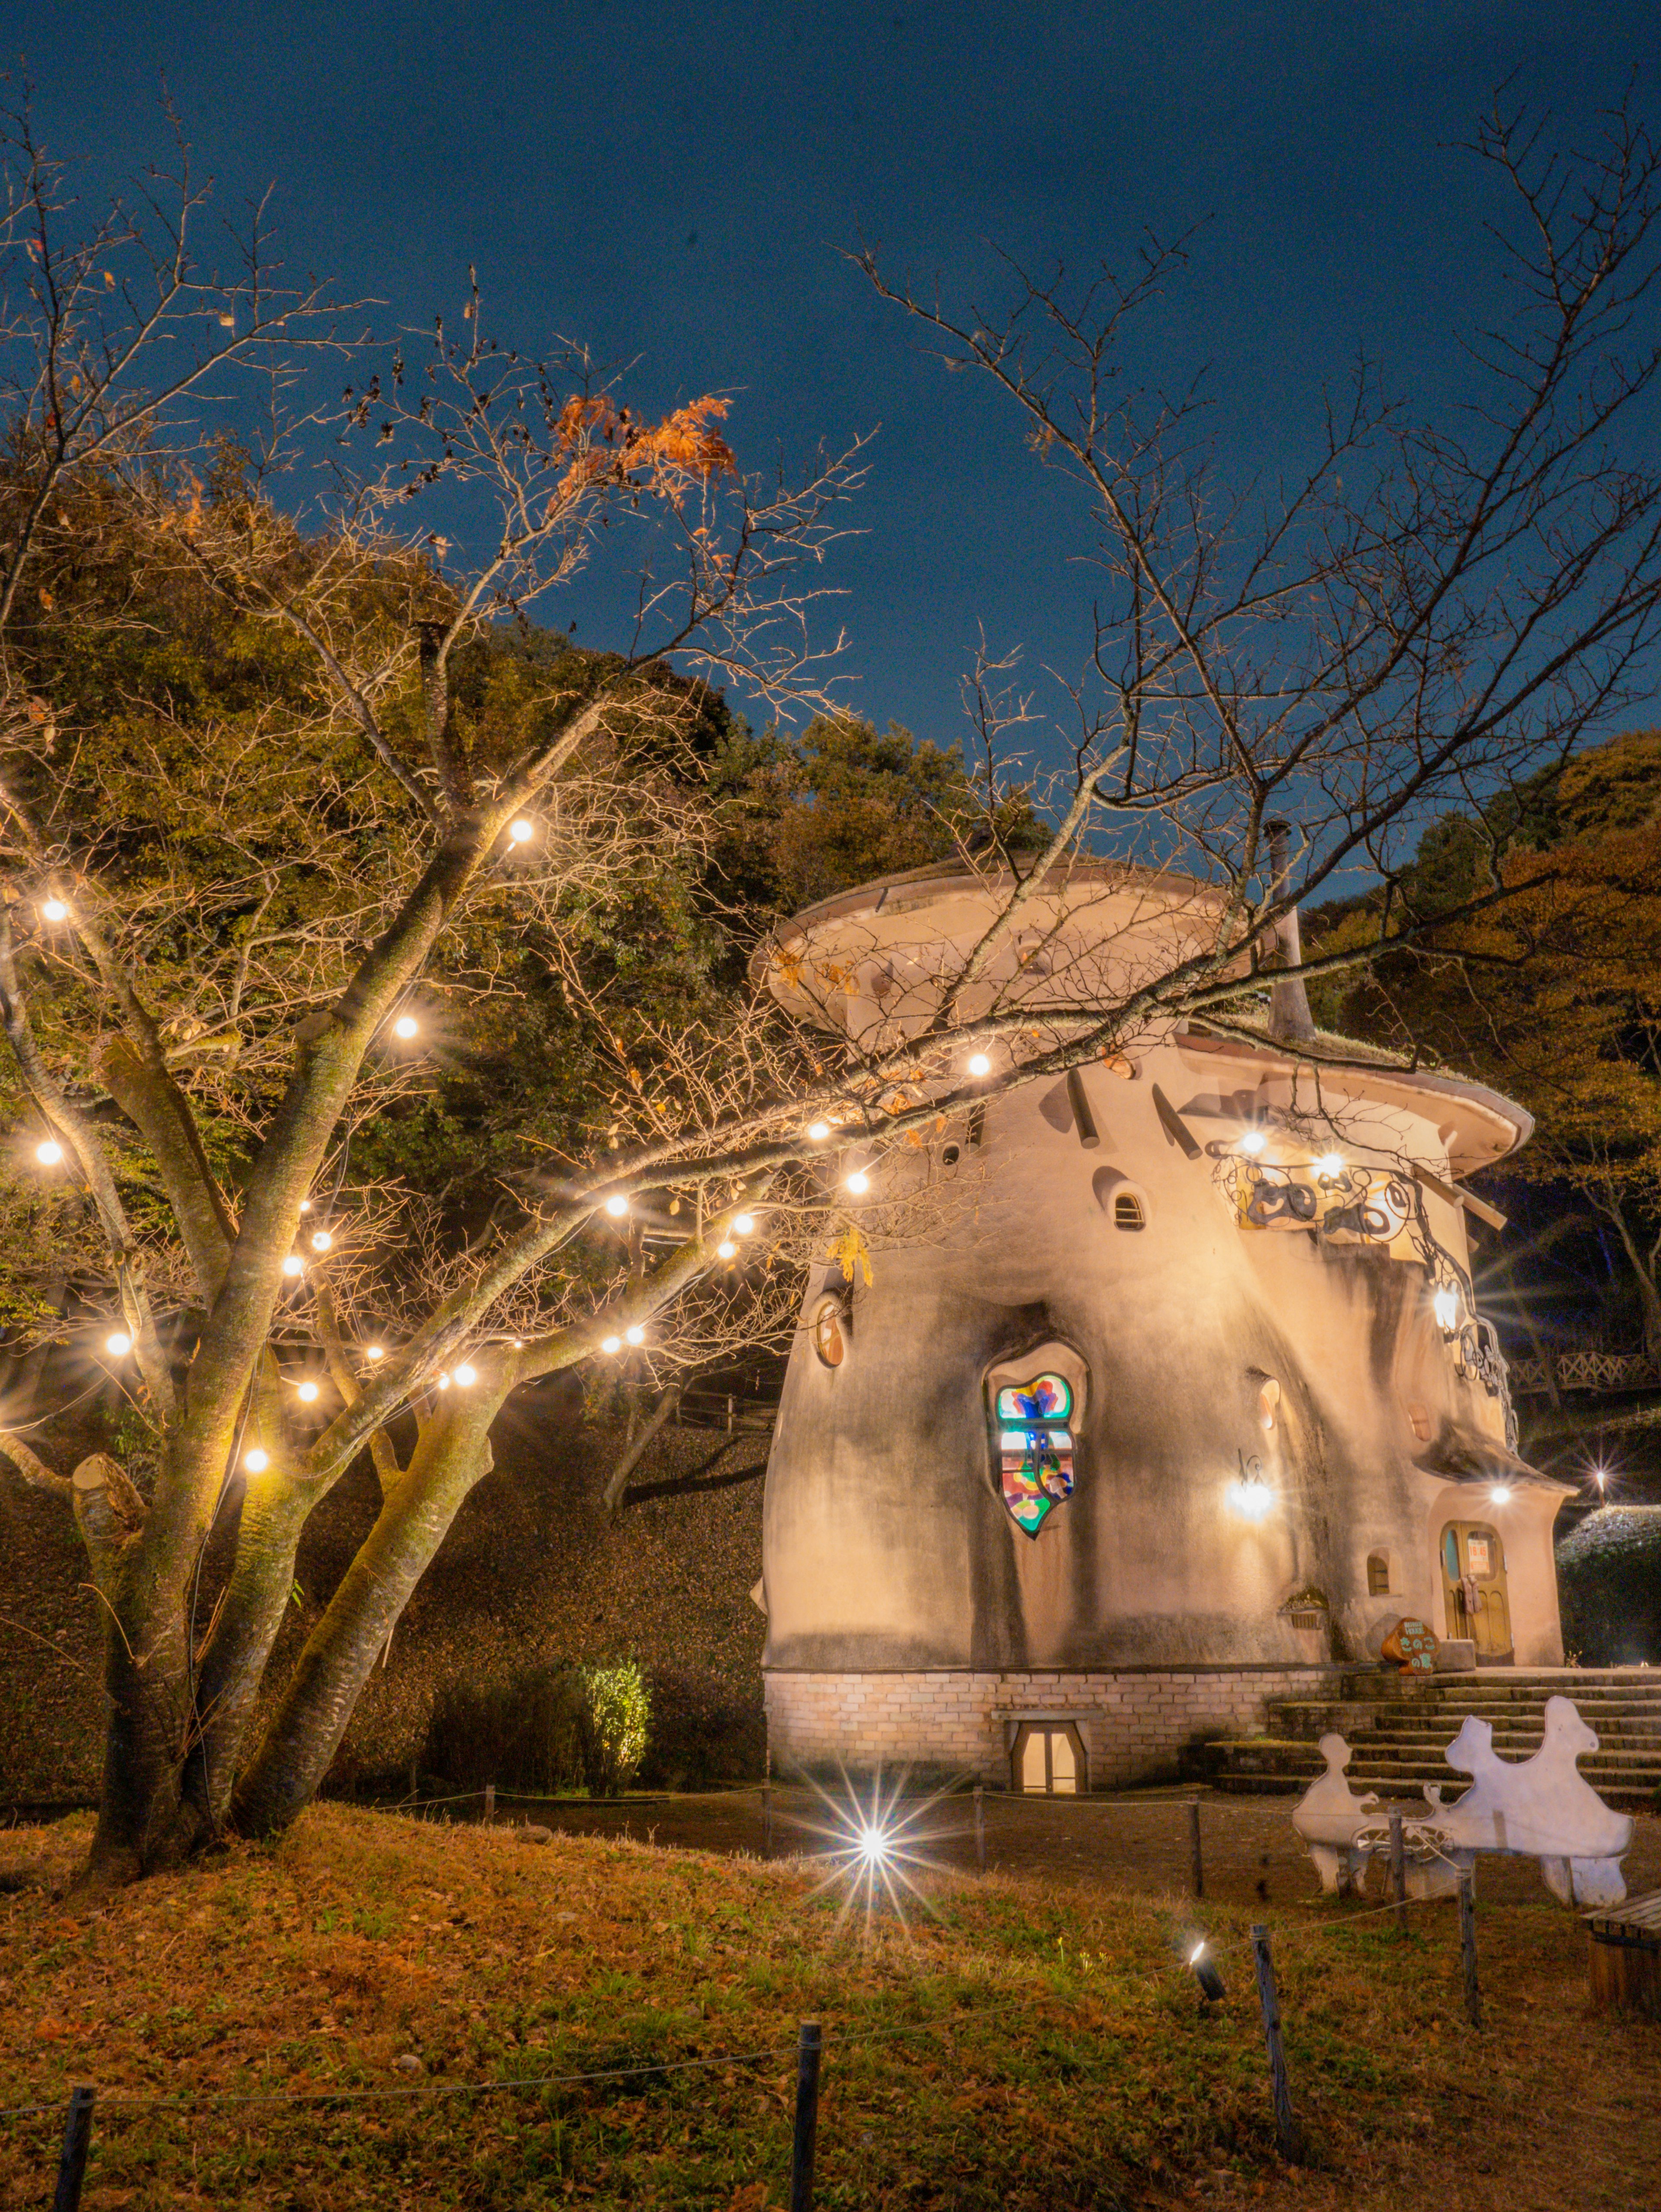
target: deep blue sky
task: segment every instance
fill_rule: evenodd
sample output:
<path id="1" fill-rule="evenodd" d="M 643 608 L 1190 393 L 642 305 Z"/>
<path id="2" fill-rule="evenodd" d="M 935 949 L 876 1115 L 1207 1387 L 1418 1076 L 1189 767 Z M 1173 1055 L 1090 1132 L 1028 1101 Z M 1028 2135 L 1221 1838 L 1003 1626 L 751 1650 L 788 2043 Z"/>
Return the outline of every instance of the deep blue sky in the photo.
<path id="1" fill-rule="evenodd" d="M 1022 449 L 1010 417 L 966 379 L 948 379 L 837 253 L 865 239 L 956 297 L 1000 298 L 999 246 L 1029 262 L 1129 263 L 1139 237 L 1208 218 L 1189 288 L 1161 318 L 1156 365 L 1174 378 L 1209 360 L 1236 471 L 1271 471 L 1295 455 L 1318 392 L 1364 343 L 1415 398 L 1457 387 L 1457 326 L 1492 302 L 1478 230 L 1489 205 L 1474 162 L 1455 149 L 1503 75 L 1575 125 L 1620 95 L 1636 65 L 1641 100 L 1652 98 L 1658 39 L 1654 0 L 1490 0 L 1308 4 L 863 4 L 718 0 L 696 5 L 587 4 L 169 4 L 169 0 L 3 0 L 0 51 L 34 77 L 38 125 L 55 147 L 119 173 L 162 148 L 156 88 L 164 75 L 204 166 L 228 199 L 273 183 L 292 259 L 386 300 L 388 325 L 456 308 L 473 260 L 506 340 L 535 349 L 561 332 L 637 368 L 647 404 L 718 388 L 736 395 L 731 432 L 746 465 L 881 428 L 857 520 L 866 533 L 837 559 L 855 704 L 947 743 L 959 732 L 957 684 L 982 623 L 993 644 L 1064 664 L 1077 649 L 1086 588 L 1067 559 L 1078 519 Z"/>

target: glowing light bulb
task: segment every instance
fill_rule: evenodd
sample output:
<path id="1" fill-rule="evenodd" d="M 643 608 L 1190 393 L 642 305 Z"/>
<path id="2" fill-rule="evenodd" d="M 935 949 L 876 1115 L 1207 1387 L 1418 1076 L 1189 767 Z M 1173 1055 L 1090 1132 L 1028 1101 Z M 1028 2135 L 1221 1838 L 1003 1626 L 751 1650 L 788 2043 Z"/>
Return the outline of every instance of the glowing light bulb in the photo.
<path id="1" fill-rule="evenodd" d="M 1196 1965 L 1205 1956 L 1208 1946 L 1202 1940 L 1189 1952 L 1189 1961 L 1190 1966 Z"/>
<path id="2" fill-rule="evenodd" d="M 1262 1153 L 1268 1139 L 1261 1129 L 1251 1128 L 1244 1132 L 1240 1140 L 1241 1149 L 1248 1154 L 1255 1156 Z"/>
<path id="3" fill-rule="evenodd" d="M 471 1364 L 464 1363 L 454 1370 L 454 1380 L 459 1387 L 469 1388 L 478 1381 L 478 1371 Z"/>
<path id="4" fill-rule="evenodd" d="M 630 1345 L 637 1346 L 644 1343 L 646 1332 L 642 1326 L 636 1324 L 626 1327 L 624 1333 L 625 1338 Z"/>
<path id="5" fill-rule="evenodd" d="M 1433 1315 L 1439 1328 L 1451 1334 L 1456 1327 L 1458 1312 L 1458 1295 L 1456 1290 L 1445 1286 L 1434 1291 L 1432 1299 Z"/>
<path id="6" fill-rule="evenodd" d="M 332 1249 L 333 1240 L 332 1234 L 326 1231 L 319 1231 L 313 1233 L 310 1241 L 313 1249 L 320 1254 Z"/>
<path id="7" fill-rule="evenodd" d="M 392 1024 L 393 1033 L 398 1037 L 404 1040 L 413 1039 L 418 1034 L 419 1025 L 414 1017 L 405 1014 L 399 1017 Z"/>
<path id="8" fill-rule="evenodd" d="M 977 1053 L 970 1057 L 967 1063 L 968 1072 L 972 1077 L 980 1078 L 988 1075 L 992 1068 L 989 1057 L 983 1053 Z"/>
<path id="9" fill-rule="evenodd" d="M 717 1247 L 717 1255 L 725 1260 L 730 1260 L 735 1256 L 738 1247 L 729 1239 L 721 1242 Z"/>
<path id="10" fill-rule="evenodd" d="M 303 1261 L 298 1255 L 291 1253 L 283 1259 L 283 1272 L 285 1276 L 292 1279 L 300 1277 L 303 1271 Z"/>
<path id="11" fill-rule="evenodd" d="M 846 1187 L 849 1191 L 855 1195 L 863 1195 L 869 1188 L 869 1177 L 863 1170 L 855 1170 L 846 1177 Z"/>
<path id="12" fill-rule="evenodd" d="M 302 1214 L 308 1212 L 313 1209 L 313 1201 L 308 1198 L 305 1198 L 299 1201 L 298 1211 Z"/>
<path id="13" fill-rule="evenodd" d="M 822 1142 L 830 1135 L 830 1125 L 821 1120 L 813 1121 L 809 1127 L 806 1133 L 810 1139 L 815 1142 Z"/>
<path id="14" fill-rule="evenodd" d="M 601 1340 L 600 1350 L 607 1355 L 615 1355 L 622 1350 L 622 1339 L 614 1334 L 607 1336 Z"/>
<path id="15" fill-rule="evenodd" d="M 887 1858 L 891 1841 L 884 1830 L 867 1825 L 861 1830 L 858 1840 L 859 1856 L 868 1867 L 877 1867 Z"/>
<path id="16" fill-rule="evenodd" d="M 244 1455 L 244 1466 L 248 1471 L 257 1474 L 264 1471 L 270 1466 L 270 1455 L 264 1449 L 255 1447 L 249 1449 Z"/>
<path id="17" fill-rule="evenodd" d="M 106 1339 L 105 1350 L 113 1356 L 119 1358 L 126 1356 L 132 1350 L 132 1339 L 125 1331 L 118 1330 L 111 1333 Z"/>
<path id="18" fill-rule="evenodd" d="M 47 921 L 56 923 L 68 919 L 69 908 L 65 902 L 55 897 L 50 897 L 42 902 L 40 912 Z"/>
<path id="19" fill-rule="evenodd" d="M 64 1158 L 62 1146 L 54 1140 L 48 1139 L 40 1143 L 36 1148 L 35 1156 L 38 1162 L 44 1165 L 58 1164 Z"/>
<path id="20" fill-rule="evenodd" d="M 533 824 L 527 819 L 521 817 L 516 819 L 509 825 L 508 834 L 512 842 L 520 844 L 528 842 L 534 834 Z"/>
<path id="21" fill-rule="evenodd" d="M 622 1194 L 613 1194 L 605 1201 L 605 1212 L 613 1218 L 620 1218 L 626 1215 L 629 1210 L 629 1199 Z"/>
<path id="22" fill-rule="evenodd" d="M 1594 1480 L 1601 1493 L 1605 1490 L 1608 1479 L 1607 1470 L 1598 1466 L 1592 1470 Z"/>
<path id="23" fill-rule="evenodd" d="M 1343 1172 L 1344 1162 L 1342 1156 L 1335 1152 L 1329 1152 L 1320 1157 L 1315 1164 L 1318 1175 L 1327 1178 L 1335 1177 Z"/>
<path id="24" fill-rule="evenodd" d="M 371 1363 L 379 1362 L 386 1356 L 384 1347 L 377 1344 L 373 1344 L 364 1348 L 364 1358 Z"/>
<path id="25" fill-rule="evenodd" d="M 303 1402 L 310 1404 L 316 1401 L 319 1395 L 319 1386 L 314 1382 L 307 1380 L 301 1382 L 297 1387 L 297 1396 Z"/>
<path id="26" fill-rule="evenodd" d="M 1497 1504 L 1503 1504 L 1509 1502 L 1512 1494 L 1509 1486 L 1501 1484 L 1494 1486 L 1490 1491 L 1491 1500 Z"/>
<path id="27" fill-rule="evenodd" d="M 749 1213 L 741 1213 L 735 1217 L 731 1225 L 733 1233 L 741 1237 L 751 1234 L 755 1226 L 754 1218 Z"/>
<path id="28" fill-rule="evenodd" d="M 451 1386 L 452 1376 L 447 1372 L 441 1372 L 437 1378 L 437 1388 L 441 1392 L 448 1389 Z"/>
<path id="29" fill-rule="evenodd" d="M 1230 1496 L 1234 1510 L 1244 1519 L 1256 1523 L 1266 1517 L 1273 1504 L 1273 1492 L 1269 1484 L 1259 1476 L 1249 1476 L 1231 1485 Z"/>

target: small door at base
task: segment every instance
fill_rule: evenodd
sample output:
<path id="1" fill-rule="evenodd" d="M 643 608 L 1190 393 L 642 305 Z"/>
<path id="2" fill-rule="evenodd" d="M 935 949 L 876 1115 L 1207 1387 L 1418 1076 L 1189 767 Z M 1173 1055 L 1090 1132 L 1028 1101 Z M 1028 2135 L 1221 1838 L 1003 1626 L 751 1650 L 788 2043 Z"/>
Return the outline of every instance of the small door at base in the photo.
<path id="1" fill-rule="evenodd" d="M 1439 1547 L 1447 1637 L 1473 1641 L 1478 1661 L 1493 1663 L 1509 1659 L 1513 1652 L 1506 1565 L 1501 1539 L 1491 1524 L 1460 1522 L 1445 1524 Z"/>
<path id="2" fill-rule="evenodd" d="M 1024 1793 L 1068 1795 L 1080 1794 L 1086 1786 L 1082 1745 L 1072 1723 L 1047 1724 L 1025 1723 L 1019 1729 L 1012 1756 L 1015 1786 Z"/>

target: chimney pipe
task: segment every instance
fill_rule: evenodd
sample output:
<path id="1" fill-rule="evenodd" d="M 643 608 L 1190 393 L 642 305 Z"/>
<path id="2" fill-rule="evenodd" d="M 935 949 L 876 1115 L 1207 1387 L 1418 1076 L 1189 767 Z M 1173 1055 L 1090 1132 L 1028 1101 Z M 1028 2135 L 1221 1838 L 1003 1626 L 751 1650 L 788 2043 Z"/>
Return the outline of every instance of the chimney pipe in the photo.
<path id="1" fill-rule="evenodd" d="M 1302 977 L 1275 977 L 1271 986 L 1270 1035 L 1279 1040 L 1310 1042 L 1317 1036 Z M 1280 898 L 1285 892 L 1289 873 L 1288 854 L 1289 825 L 1285 820 L 1274 820 L 1266 825 L 1269 845 L 1272 898 Z M 1294 969 L 1302 962 L 1299 915 L 1294 904 L 1284 915 L 1278 925 L 1278 945 L 1281 966 Z"/>

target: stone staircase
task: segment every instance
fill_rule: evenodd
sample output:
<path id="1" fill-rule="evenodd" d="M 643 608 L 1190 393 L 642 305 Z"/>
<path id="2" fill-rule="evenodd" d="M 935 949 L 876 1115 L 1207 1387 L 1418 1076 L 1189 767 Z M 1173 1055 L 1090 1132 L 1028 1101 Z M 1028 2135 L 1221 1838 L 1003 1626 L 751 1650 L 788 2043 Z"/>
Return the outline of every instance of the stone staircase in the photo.
<path id="1" fill-rule="evenodd" d="M 1568 1696 L 1599 1736 L 1600 1749 L 1579 1760 L 1580 1771 L 1607 1802 L 1623 1810 L 1661 1810 L 1661 1668 L 1490 1669 L 1415 1677 L 1374 1666 L 1344 1674 L 1331 1701 L 1271 1700 L 1265 1735 L 1196 1747 L 1188 1768 L 1220 1790 L 1237 1793 L 1300 1790 L 1323 1769 L 1317 1738 L 1331 1730 L 1342 1735 L 1353 1749 L 1348 1773 L 1354 1787 L 1390 1797 L 1420 1799 L 1424 1781 L 1440 1782 L 1454 1793 L 1465 1785 L 1442 1757 L 1466 1715 L 1475 1713 L 1493 1723 L 1494 1749 L 1501 1757 L 1521 1761 L 1541 1747 L 1545 1699 L 1553 1695 Z"/>

